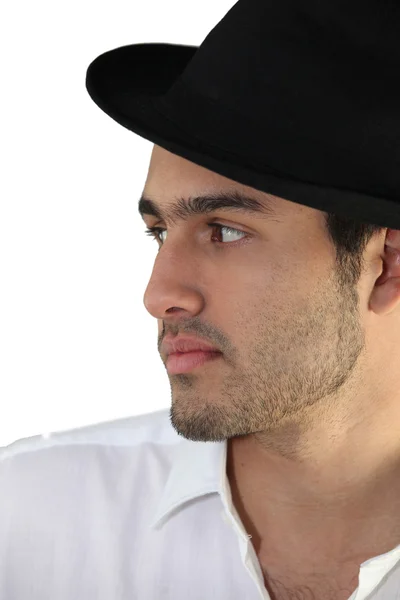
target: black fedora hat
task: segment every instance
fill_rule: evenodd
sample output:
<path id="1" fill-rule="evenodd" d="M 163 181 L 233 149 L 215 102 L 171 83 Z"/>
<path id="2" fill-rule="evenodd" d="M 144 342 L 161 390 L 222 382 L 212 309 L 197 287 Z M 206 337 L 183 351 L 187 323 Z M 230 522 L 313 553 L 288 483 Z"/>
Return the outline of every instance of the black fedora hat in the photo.
<path id="1" fill-rule="evenodd" d="M 177 155 L 240 183 L 303 205 L 378 226 L 400 229 L 400 1 L 394 0 L 238 0 L 198 47 L 161 43 L 133 44 L 106 51 L 92 61 L 86 72 L 86 87 L 93 101 L 109 116 L 124 127 Z"/>

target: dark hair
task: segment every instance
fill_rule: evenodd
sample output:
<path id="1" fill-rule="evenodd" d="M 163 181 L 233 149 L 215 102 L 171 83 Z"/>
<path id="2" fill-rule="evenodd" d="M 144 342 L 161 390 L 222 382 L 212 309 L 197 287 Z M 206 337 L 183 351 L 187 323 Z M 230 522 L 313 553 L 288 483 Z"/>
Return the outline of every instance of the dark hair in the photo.
<path id="1" fill-rule="evenodd" d="M 383 232 L 385 228 L 377 225 L 358 222 L 346 217 L 342 217 L 332 213 L 324 212 L 326 228 L 328 234 L 336 250 L 336 261 L 339 276 L 343 285 L 355 285 L 359 280 L 363 270 L 364 264 L 364 252 L 371 239 Z"/>

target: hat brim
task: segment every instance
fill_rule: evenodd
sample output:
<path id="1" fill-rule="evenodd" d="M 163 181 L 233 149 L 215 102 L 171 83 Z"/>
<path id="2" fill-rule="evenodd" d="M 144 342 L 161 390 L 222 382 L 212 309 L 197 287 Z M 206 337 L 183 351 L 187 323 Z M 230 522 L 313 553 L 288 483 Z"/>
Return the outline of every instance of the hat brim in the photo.
<path id="1" fill-rule="evenodd" d="M 180 76 L 197 51 L 197 46 L 157 43 L 148 43 L 123 46 L 101 54 L 88 67 L 86 75 L 86 88 L 91 98 L 108 116 L 127 129 L 177 155 L 237 182 L 302 205 L 366 223 L 400 229 L 400 217 L 398 213 L 398 202 L 352 190 L 345 190 L 297 180 L 290 176 L 285 178 L 244 166 L 239 161 L 236 165 L 231 156 L 221 156 L 221 150 L 195 138 L 187 133 L 158 109 L 157 103 Z"/>

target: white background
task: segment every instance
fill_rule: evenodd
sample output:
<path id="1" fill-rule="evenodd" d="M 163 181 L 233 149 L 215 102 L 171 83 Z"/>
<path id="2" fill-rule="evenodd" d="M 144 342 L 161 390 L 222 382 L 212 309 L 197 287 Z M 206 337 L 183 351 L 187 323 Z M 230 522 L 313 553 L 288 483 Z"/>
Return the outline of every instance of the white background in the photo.
<path id="1" fill-rule="evenodd" d="M 157 244 L 144 234 L 145 227 L 136 207 L 146 179 L 153 144 L 111 120 L 91 99 L 85 87 L 86 68 L 99 54 L 124 45 L 156 42 L 198 45 L 236 2 L 232 0 L 172 0 L 122 1 L 74 0 L 66 1 L 4 2 L 0 17 L 0 150 L 1 154 L 0 207 L 0 447 L 18 439 L 159 410 L 171 405 L 171 387 L 157 348 L 157 322 L 144 307 L 143 298 L 157 251 Z"/>

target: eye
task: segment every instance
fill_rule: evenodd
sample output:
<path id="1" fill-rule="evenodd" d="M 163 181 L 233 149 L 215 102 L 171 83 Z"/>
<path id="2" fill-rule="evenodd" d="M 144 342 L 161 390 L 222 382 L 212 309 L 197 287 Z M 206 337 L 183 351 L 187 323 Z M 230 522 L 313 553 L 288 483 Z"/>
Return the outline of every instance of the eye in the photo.
<path id="1" fill-rule="evenodd" d="M 244 239 L 251 237 L 250 235 L 243 231 L 236 229 L 217 223 L 206 224 L 209 227 L 222 230 L 225 230 L 229 238 L 233 235 L 237 234 L 245 236 Z M 153 239 L 162 243 L 159 237 L 167 229 L 159 227 L 152 227 L 145 230 L 146 235 L 153 237 Z M 234 246 L 241 243 L 242 239 L 238 241 L 232 241 L 227 245 L 232 245 Z M 219 244 L 226 245 L 226 243 L 217 241 L 216 243 Z"/>

